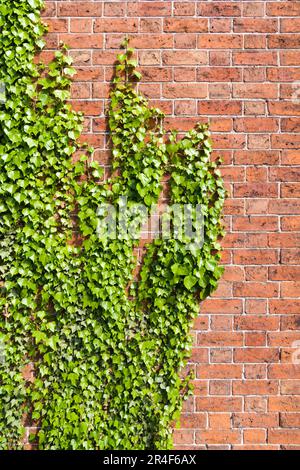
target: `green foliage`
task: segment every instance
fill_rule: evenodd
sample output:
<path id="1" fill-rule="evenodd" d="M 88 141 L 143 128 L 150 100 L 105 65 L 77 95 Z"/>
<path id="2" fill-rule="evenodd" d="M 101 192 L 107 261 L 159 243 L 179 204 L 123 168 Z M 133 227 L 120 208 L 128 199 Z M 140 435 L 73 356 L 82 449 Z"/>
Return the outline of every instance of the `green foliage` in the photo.
<path id="1" fill-rule="evenodd" d="M 109 113 L 114 173 L 110 179 L 100 184 L 102 169 L 93 159 L 92 149 L 81 147 L 78 141 L 82 128 L 82 115 L 74 112 L 67 103 L 71 78 L 74 73 L 70 59 L 61 51 L 47 67 L 33 63 L 36 46 L 41 47 L 44 30 L 39 15 L 43 2 L 39 0 L 0 0 L 1 45 L 0 50 L 0 81 L 6 84 L 6 102 L 0 105 L 0 255 L 1 295 L 0 340 L 5 346 L 5 361 L 0 362 L 0 450 L 21 448 L 24 418 L 39 427 L 38 446 L 43 449 L 167 449 L 172 447 L 171 423 L 178 418 L 184 398 L 189 394 L 188 378 L 182 378 L 180 373 L 188 357 L 191 344 L 189 333 L 192 320 L 197 316 L 199 298 L 204 299 L 214 290 L 221 275 L 219 239 L 223 233 L 220 218 L 225 195 L 217 164 L 210 160 L 211 145 L 207 126 L 199 126 L 181 139 L 174 132 L 167 140 L 163 127 L 163 114 L 157 109 L 149 107 L 146 99 L 135 91 L 135 82 L 141 78 L 133 58 L 133 50 L 127 47 L 118 57 Z M 205 231 L 201 247 L 181 237 L 155 239 L 147 248 L 138 284 L 133 282 L 133 270 L 136 265 L 134 249 L 139 243 L 139 231 L 146 218 L 140 217 L 136 237 L 101 237 L 97 231 L 100 204 L 111 203 L 130 218 L 134 204 L 156 205 L 162 189 L 161 182 L 166 172 L 170 173 L 170 201 L 175 204 L 202 205 Z M 29 364 L 34 364 L 34 380 L 25 380 L 24 369 Z M 82 156 L 76 165 L 72 163 L 72 154 L 82 149 Z M 165 215 L 172 227 L 176 224 L 176 215 L 172 213 Z M 81 241 L 74 244 L 74 225 Z"/>

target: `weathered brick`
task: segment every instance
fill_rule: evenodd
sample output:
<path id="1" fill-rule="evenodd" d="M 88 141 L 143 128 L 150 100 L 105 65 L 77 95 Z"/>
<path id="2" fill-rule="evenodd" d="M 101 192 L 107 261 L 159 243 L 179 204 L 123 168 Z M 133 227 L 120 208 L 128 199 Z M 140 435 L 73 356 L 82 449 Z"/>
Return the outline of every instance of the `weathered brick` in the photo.
<path id="1" fill-rule="evenodd" d="M 164 24 L 164 31 L 168 32 L 185 33 L 189 33 L 196 32 L 194 33 L 207 32 L 208 30 L 208 20 L 203 18 L 196 18 L 198 19 L 190 18 L 189 19 L 183 18 L 166 18 Z"/>
<path id="2" fill-rule="evenodd" d="M 69 17 L 67 16 L 74 17 L 94 17 L 101 16 L 102 12 L 103 2 L 99 1 L 91 2 L 93 1 L 77 1 L 75 2 L 58 2 L 58 16 Z"/>
<path id="3" fill-rule="evenodd" d="M 198 9 L 198 14 L 202 16 L 223 17 L 227 17 L 225 16 L 232 17 L 241 16 L 241 4 L 233 2 L 205 2 L 201 1 L 203 2 L 199 2 Z"/>
<path id="4" fill-rule="evenodd" d="M 278 28 L 276 19 L 265 19 L 255 17 L 257 18 L 234 18 L 233 24 L 234 32 L 245 33 L 264 33 L 277 32 L 277 28 Z"/>

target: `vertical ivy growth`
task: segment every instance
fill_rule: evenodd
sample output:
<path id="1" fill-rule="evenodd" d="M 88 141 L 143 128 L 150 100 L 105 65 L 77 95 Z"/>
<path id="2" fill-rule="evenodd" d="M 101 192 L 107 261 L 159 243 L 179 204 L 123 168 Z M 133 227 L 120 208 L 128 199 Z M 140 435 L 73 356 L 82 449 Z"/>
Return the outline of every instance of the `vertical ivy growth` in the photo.
<path id="1" fill-rule="evenodd" d="M 39 356 L 39 349 L 44 342 L 54 345 L 56 340 L 53 304 L 54 300 L 49 293 L 49 286 L 58 285 L 64 287 L 63 277 L 70 270 L 65 260 L 70 258 L 70 249 L 66 242 L 73 235 L 70 213 L 74 208 L 74 197 L 77 189 L 71 156 L 78 147 L 76 140 L 81 132 L 81 116 L 72 111 L 66 100 L 69 96 L 70 79 L 74 72 L 70 65 L 70 59 L 60 52 L 56 53 L 56 59 L 44 70 L 44 66 L 34 64 L 34 56 L 38 48 L 43 48 L 42 37 L 45 31 L 40 19 L 40 12 L 43 2 L 39 0 L 20 0 L 8 1 L 0 0 L 0 22 L 1 36 L 0 59 L 0 81 L 5 87 L 5 100 L 0 106 L 0 243 L 1 297 L 0 338 L 3 351 L 1 364 L 0 411 L 0 447 L 5 448 L 17 448 L 21 443 L 25 416 L 30 419 L 32 408 L 32 388 L 25 376 Z M 44 330 L 52 333 L 47 338 Z"/>
<path id="2" fill-rule="evenodd" d="M 208 128 L 200 125 L 180 139 L 174 132 L 170 137 L 163 129 L 163 115 L 159 109 L 149 107 L 147 100 L 135 90 L 140 77 L 133 51 L 124 41 L 124 53 L 119 55 L 110 99 L 109 122 L 114 172 L 108 181 L 101 182 L 102 168 L 93 158 L 93 151 L 77 142 L 82 130 L 82 117 L 67 104 L 73 70 L 69 56 L 59 51 L 48 66 L 34 65 L 34 53 L 43 46 L 42 37 L 45 31 L 40 19 L 41 0 L 0 0 L 0 82 L 5 84 L 7 99 L 0 104 L 0 272 L 1 279 L 0 354 L 0 450 L 21 448 L 25 422 L 39 429 L 33 441 L 39 449 L 165 449 L 172 448 L 172 424 L 179 416 L 184 398 L 189 394 L 188 378 L 180 377 L 191 347 L 190 327 L 199 310 L 198 303 L 214 290 L 221 275 L 219 238 L 224 234 L 220 220 L 225 194 L 217 163 L 210 161 L 211 146 Z M 177 230 L 179 214 L 174 210 L 165 214 L 164 222 L 168 231 L 148 245 L 138 283 L 132 282 L 137 261 L 133 253 L 139 244 L 141 228 L 148 216 L 146 210 L 157 204 L 162 190 L 162 178 L 167 172 L 170 176 L 170 203 L 179 208 L 184 207 L 194 220 L 200 207 L 204 231 L 193 236 Z M 111 223 L 115 223 L 120 217 L 136 229 L 133 235 L 120 228 L 113 236 L 99 229 L 107 214 L 108 207 L 113 208 Z M 72 155 L 80 150 L 82 154 L 75 165 L 72 161 Z M 74 229 L 79 236 L 74 244 Z"/>

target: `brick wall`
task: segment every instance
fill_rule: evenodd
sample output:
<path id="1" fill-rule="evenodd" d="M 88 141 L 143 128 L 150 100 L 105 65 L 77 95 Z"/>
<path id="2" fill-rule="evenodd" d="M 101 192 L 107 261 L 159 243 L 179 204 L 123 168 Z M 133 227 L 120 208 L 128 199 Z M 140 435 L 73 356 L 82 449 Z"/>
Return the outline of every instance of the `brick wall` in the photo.
<path id="1" fill-rule="evenodd" d="M 78 71 L 73 88 L 74 107 L 86 113 L 85 137 L 97 148 L 97 158 L 105 165 L 108 161 L 108 152 L 105 148 L 105 120 L 104 113 L 115 56 L 124 34 L 128 33 L 138 51 L 139 62 L 144 76 L 140 89 L 166 112 L 168 126 L 186 130 L 199 120 L 210 120 L 216 152 L 224 158 L 223 173 L 230 195 L 227 201 L 225 216 L 228 233 L 224 241 L 225 274 L 216 294 L 203 304 L 194 329 L 195 344 L 190 367 L 195 370 L 195 393 L 185 406 L 180 429 L 175 431 L 176 447 L 184 449 L 300 449 L 300 365 L 294 364 L 297 358 L 295 341 L 300 341 L 300 248 L 300 191 L 299 174 L 300 154 L 300 1 L 110 1 L 47 1 L 44 15 L 49 27 L 47 59 L 61 41 L 68 43 Z"/>

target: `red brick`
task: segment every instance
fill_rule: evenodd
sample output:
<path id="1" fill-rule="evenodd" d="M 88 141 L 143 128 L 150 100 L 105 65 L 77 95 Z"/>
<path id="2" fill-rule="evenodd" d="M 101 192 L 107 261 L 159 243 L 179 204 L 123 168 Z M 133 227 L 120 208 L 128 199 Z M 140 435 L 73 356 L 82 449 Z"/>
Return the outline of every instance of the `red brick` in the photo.
<path id="1" fill-rule="evenodd" d="M 68 30 L 68 20 L 66 19 L 48 19 L 47 22 L 48 30 L 50 33 L 53 32 L 67 32 Z"/>
<path id="2" fill-rule="evenodd" d="M 180 420 L 180 424 L 181 428 L 186 429 L 199 429 L 206 428 L 207 421 L 206 414 L 204 413 L 192 413 L 194 414 L 183 413 L 181 416 Z"/>
<path id="3" fill-rule="evenodd" d="M 198 6 L 198 14 L 202 16 L 221 17 L 236 17 L 241 16 L 241 5 L 237 3 L 233 2 L 219 2 L 213 1 L 215 2 L 200 2 Z"/>
<path id="4" fill-rule="evenodd" d="M 255 165 L 275 165 L 279 163 L 279 152 L 274 150 L 267 151 L 259 150 L 244 150 L 242 151 L 236 151 L 234 155 L 236 164 Z"/>
<path id="5" fill-rule="evenodd" d="M 295 315 L 287 315 L 282 317 L 281 318 L 281 328 L 283 331 L 288 330 L 296 330 L 299 328 L 300 324 L 300 320 L 299 316 Z"/>
<path id="6" fill-rule="evenodd" d="M 278 187 L 276 183 L 238 183 L 234 185 L 234 196 L 237 197 L 268 197 L 270 198 L 278 196 Z"/>
<path id="7" fill-rule="evenodd" d="M 242 76 L 242 72 L 239 68 L 223 67 L 210 67 L 206 68 L 202 67 L 198 69 L 198 73 L 197 78 L 199 81 L 220 82 L 240 81 Z"/>
<path id="8" fill-rule="evenodd" d="M 233 332 L 227 332 L 229 333 L 221 332 L 205 332 L 201 333 L 198 333 L 197 338 L 197 344 L 200 346 L 208 346 L 212 347 L 217 346 L 242 346 L 243 342 L 243 335 L 239 333 Z"/>
<path id="9" fill-rule="evenodd" d="M 123 2 L 119 1 L 117 2 L 105 2 L 104 5 L 104 16 L 115 17 L 121 16 L 125 16 L 126 10 L 126 5 L 125 1 Z"/>
<path id="10" fill-rule="evenodd" d="M 60 40 L 71 48 L 78 49 L 88 49 L 90 48 L 95 49 L 99 49 L 103 47 L 103 34 L 81 34 L 76 33 L 76 34 L 60 34 Z"/>
<path id="11" fill-rule="evenodd" d="M 117 32 L 115 33 L 124 32 L 136 32 L 138 29 L 138 22 L 136 19 L 126 18 L 119 19 L 119 18 L 114 19 L 104 18 L 97 18 L 94 23 L 94 32 L 98 33 L 109 32 Z"/>
<path id="12" fill-rule="evenodd" d="M 292 82 L 300 80 L 300 71 L 299 67 L 278 67 L 274 68 L 270 67 L 267 70 L 267 80 L 271 81 L 272 82 Z"/>
<path id="13" fill-rule="evenodd" d="M 278 330 L 279 326 L 279 319 L 273 316 L 266 317 L 262 315 L 248 315 L 245 317 L 237 317 L 235 320 L 235 328 L 238 330 L 246 330 L 252 331 L 267 330 L 271 331 L 274 330 Z"/>
<path id="14" fill-rule="evenodd" d="M 245 411 L 247 412 L 262 413 L 266 413 L 267 409 L 267 398 L 259 396 L 249 396 L 251 397 L 246 397 L 244 398 L 245 404 Z"/>
<path id="15" fill-rule="evenodd" d="M 279 415 L 280 423 L 280 427 L 285 428 L 299 428 L 300 424 L 300 414 L 298 413 L 280 413 Z"/>
<path id="16" fill-rule="evenodd" d="M 209 428 L 211 428 L 215 430 L 228 429 L 231 427 L 231 414 L 229 413 L 211 413 L 213 414 L 209 414 Z"/>
<path id="17" fill-rule="evenodd" d="M 241 349 L 236 349 L 234 352 L 234 358 L 235 362 L 240 363 L 270 363 L 279 362 L 279 350 L 275 348 L 245 348 Z"/>
<path id="18" fill-rule="evenodd" d="M 279 233 L 275 234 L 269 234 L 268 237 L 268 246 L 272 247 L 285 248 L 295 248 L 299 246 L 300 242 L 300 233 L 298 234 L 282 233 Z"/>
<path id="19" fill-rule="evenodd" d="M 292 430 L 286 429 L 282 430 L 276 429 L 272 430 L 272 428 L 269 432 L 268 437 L 268 442 L 277 444 L 300 444 L 300 430 Z"/>
<path id="20" fill-rule="evenodd" d="M 166 18 L 164 24 L 164 31 L 168 32 L 191 33 L 196 32 L 194 33 L 207 32 L 208 30 L 208 20 L 203 18 Z"/>
<path id="21" fill-rule="evenodd" d="M 277 32 L 277 19 L 265 19 L 255 17 L 257 18 L 235 18 L 233 22 L 234 32 L 245 33 L 264 33 Z"/>
<path id="22" fill-rule="evenodd" d="M 277 149 L 288 148 L 292 148 L 299 149 L 300 143 L 300 135 L 298 134 L 281 134 L 279 135 L 273 135 L 271 138 L 272 146 L 274 149 L 279 148 Z"/>
<path id="23" fill-rule="evenodd" d="M 221 65 L 226 66 L 230 65 L 230 56 L 228 52 L 229 51 L 223 51 L 217 50 L 219 51 L 211 51 L 209 52 L 210 62 L 209 62 L 211 66 L 219 66 Z"/>
<path id="24" fill-rule="evenodd" d="M 211 18 L 210 21 L 210 32 L 215 33 L 227 33 L 231 32 L 231 19 L 229 18 Z"/>
<path id="25" fill-rule="evenodd" d="M 295 117 L 293 118 L 282 118 L 281 121 L 281 130 L 285 132 L 300 132 L 300 118 Z"/>
<path id="26" fill-rule="evenodd" d="M 242 35 L 224 34 L 213 35 L 211 34 L 200 34 L 198 37 L 198 49 L 227 49 L 229 48 L 234 49 L 240 49 L 242 46 L 242 42 L 243 40 Z"/>
<path id="27" fill-rule="evenodd" d="M 95 116 L 103 113 L 103 101 L 87 100 L 81 100 L 79 101 L 73 101 L 72 103 L 72 107 L 77 111 L 84 112 L 86 116 L 87 115 L 90 116 Z"/>
<path id="28" fill-rule="evenodd" d="M 268 2 L 267 5 L 267 9 L 266 11 L 267 15 L 272 16 L 299 16 L 300 14 L 300 6 L 298 1 L 283 1 L 277 2 L 273 1 L 275 2 Z"/>
<path id="29" fill-rule="evenodd" d="M 214 315 L 212 316 L 210 325 L 212 330 L 223 331 L 230 331 L 232 330 L 233 318 L 232 316 L 220 314 L 221 315 Z"/>
<path id="30" fill-rule="evenodd" d="M 281 229 L 284 231 L 300 231 L 300 217 L 298 216 L 285 216 L 281 218 Z"/>
<path id="31" fill-rule="evenodd" d="M 252 100 L 254 101 L 245 102 L 244 107 L 245 116 L 246 115 L 264 115 L 265 113 L 266 105 L 265 107 L 265 102 L 261 101 L 256 101 Z"/>
<path id="32" fill-rule="evenodd" d="M 151 34 L 141 33 L 130 37 L 130 45 L 135 48 L 140 49 L 156 49 L 173 48 L 173 34 L 159 34 L 155 33 Z M 124 38 L 124 33 L 116 34 L 112 33 L 107 35 L 106 42 L 106 47 L 113 49 L 118 49 L 121 43 Z"/>
<path id="33" fill-rule="evenodd" d="M 244 283 L 234 283 L 233 288 L 233 293 L 234 297 L 258 297 L 267 298 L 278 297 L 279 290 L 277 284 L 273 283 L 261 283 L 248 282 Z"/>
<path id="34" fill-rule="evenodd" d="M 275 299 L 270 301 L 270 313 L 273 314 L 296 314 L 300 312 L 300 300 L 277 299 L 276 301 Z"/>
<path id="35" fill-rule="evenodd" d="M 71 89 L 71 96 L 74 100 L 75 98 L 79 99 L 87 99 L 91 97 L 90 94 L 90 87 L 88 83 L 73 83 Z"/>
<path id="36" fill-rule="evenodd" d="M 169 84 L 163 85 L 163 96 L 167 98 L 206 98 L 208 93 L 207 89 L 207 85 L 200 83 L 178 83 L 174 84 Z"/>
<path id="37" fill-rule="evenodd" d="M 101 83 L 98 82 L 93 84 L 93 97 L 96 98 L 108 98 L 109 94 L 110 87 L 109 84 Z"/>
<path id="38" fill-rule="evenodd" d="M 233 83 L 233 98 L 258 98 L 260 99 L 265 98 L 276 98 L 278 95 L 278 90 L 277 85 L 271 84 L 253 84 Z M 272 111 L 271 114 L 275 114 Z"/>
<path id="39" fill-rule="evenodd" d="M 262 118 L 255 117 L 251 118 L 238 118 L 234 120 L 234 130 L 238 132 L 276 132 L 278 129 L 278 121 L 273 118 Z"/>
<path id="40" fill-rule="evenodd" d="M 281 385 L 280 392 L 282 395 L 300 395 L 300 380 L 290 379 L 292 380 L 281 381 Z M 298 422 L 300 425 L 300 414 L 298 418 Z"/>
<path id="41" fill-rule="evenodd" d="M 102 69 L 98 67 L 76 67 L 77 74 L 75 75 L 74 80 L 75 81 L 96 81 L 103 80 L 103 69 Z"/>
<path id="42" fill-rule="evenodd" d="M 300 280 L 300 266 L 278 266 L 276 267 L 270 267 L 269 270 L 269 279 L 272 280 L 281 280 L 286 281 L 290 280 L 293 281 Z"/>
<path id="43" fill-rule="evenodd" d="M 90 33 L 92 32 L 93 24 L 93 20 L 90 18 L 71 18 L 70 21 L 70 31 L 73 33 Z"/>
<path id="44" fill-rule="evenodd" d="M 265 396 L 276 395 L 278 394 L 278 381 L 252 380 L 244 380 L 242 381 L 233 381 L 233 395 L 261 395 Z"/>
<path id="45" fill-rule="evenodd" d="M 262 49 L 266 48 L 266 39 L 264 35 L 258 35 L 248 34 L 244 36 L 244 48 L 247 49 Z M 262 74 L 262 78 L 260 79 L 264 80 L 265 76 L 265 69 L 253 69 L 253 67 L 252 67 L 248 69 L 249 76 L 250 74 L 250 79 L 246 80 L 246 76 L 244 73 L 244 80 L 247 81 L 255 81 L 254 77 L 261 73 Z"/>
<path id="46" fill-rule="evenodd" d="M 268 169 L 264 167 L 253 167 L 251 166 L 246 169 L 246 176 L 247 182 L 253 182 L 258 181 L 263 182 L 267 182 L 268 178 Z"/>
<path id="47" fill-rule="evenodd" d="M 179 52 L 177 51 L 169 51 L 163 52 L 162 56 L 163 64 L 168 65 L 202 65 L 208 63 L 208 57 L 206 52 L 202 51 L 194 51 L 184 50 Z"/>
<path id="48" fill-rule="evenodd" d="M 176 33 L 175 37 L 174 38 L 174 47 L 177 49 L 195 49 L 196 47 L 197 42 L 197 38 L 196 34 L 180 33 Z"/>
<path id="49" fill-rule="evenodd" d="M 291 22 L 291 19 L 281 19 L 281 32 L 285 33 L 294 32 L 300 32 L 300 18 L 293 18 Z"/>
<path id="50" fill-rule="evenodd" d="M 239 65 L 277 65 L 277 56 L 276 52 L 266 51 L 268 52 L 256 51 L 249 51 L 245 52 L 233 52 L 233 60 L 234 64 Z"/>
<path id="51" fill-rule="evenodd" d="M 175 114 L 178 115 L 196 115 L 197 109 L 196 104 L 194 100 L 180 100 L 175 102 Z"/>
<path id="52" fill-rule="evenodd" d="M 276 250 L 270 250 L 267 249 L 263 250 L 240 250 L 234 254 L 234 259 L 235 263 L 240 264 L 247 264 L 251 265 L 258 264 L 276 264 L 278 260 L 278 254 Z"/>
<path id="53" fill-rule="evenodd" d="M 196 411 L 221 412 L 232 412 L 236 411 L 237 412 L 241 411 L 242 407 L 242 398 L 240 397 L 196 397 Z"/>
<path id="54" fill-rule="evenodd" d="M 232 378 L 240 379 L 242 376 L 242 366 L 239 364 L 209 364 L 207 365 L 200 365 L 197 371 L 197 377 L 201 379 L 222 379 L 229 378 L 234 379 Z"/>
<path id="55" fill-rule="evenodd" d="M 266 428 L 277 427 L 279 422 L 277 413 L 263 413 L 259 414 L 255 413 L 233 413 L 233 428 L 255 428 L 264 427 Z"/>
<path id="56" fill-rule="evenodd" d="M 300 151 L 298 150 L 283 150 L 282 155 L 282 164 L 285 165 L 299 165 L 300 163 Z"/>
<path id="57" fill-rule="evenodd" d="M 232 362 L 232 351 L 231 349 L 227 349 L 221 348 L 223 349 L 211 349 L 210 354 L 210 362 L 213 363 L 228 363 Z"/>
<path id="58" fill-rule="evenodd" d="M 295 265 L 300 263 L 300 252 L 299 250 L 291 249 L 286 249 L 281 251 L 282 257 L 282 264 L 288 264 Z"/>
<path id="59" fill-rule="evenodd" d="M 282 34 L 278 35 L 269 35 L 268 38 L 268 47 L 271 49 L 289 49 L 298 48 L 299 46 L 300 35 L 295 34 L 291 35 L 287 34 Z"/>
<path id="60" fill-rule="evenodd" d="M 281 65 L 288 66 L 294 65 L 296 66 L 299 64 L 300 60 L 300 51 L 293 51 L 290 50 L 286 51 L 281 51 L 280 54 L 280 61 Z"/>
<path id="61" fill-rule="evenodd" d="M 200 112 L 198 113 L 212 115 L 216 114 L 229 115 L 235 115 L 241 113 L 242 106 L 241 102 L 237 101 L 228 101 L 224 100 L 220 101 L 211 100 L 209 101 L 200 101 L 198 111 Z"/>
<path id="62" fill-rule="evenodd" d="M 49 17 L 56 16 L 56 2 L 52 1 L 48 1 L 44 3 L 44 6 L 41 12 L 43 18 L 45 17 Z"/>
<path id="63" fill-rule="evenodd" d="M 194 16 L 195 12 L 195 3 L 193 2 L 178 1 L 174 3 L 174 15 L 177 16 Z"/>
<path id="64" fill-rule="evenodd" d="M 247 266 L 249 267 L 245 267 L 245 277 L 246 281 L 262 281 L 266 282 L 268 278 L 268 272 L 267 267 L 261 266 L 260 267 L 254 266 Z"/>
<path id="65" fill-rule="evenodd" d="M 264 16 L 265 10 L 264 6 L 265 6 L 264 2 L 255 2 L 243 1 L 242 6 L 243 6 L 242 11 L 244 17 L 255 17 Z"/>
<path id="66" fill-rule="evenodd" d="M 144 18 L 140 19 L 140 31 L 146 33 L 158 33 L 162 32 L 162 19 L 156 18 Z"/>
<path id="67" fill-rule="evenodd" d="M 239 149 L 244 148 L 246 144 L 246 140 L 244 135 L 238 134 L 225 134 L 227 135 L 221 134 L 214 134 L 214 145 L 216 149 Z"/>
<path id="68" fill-rule="evenodd" d="M 192 430 L 183 430 L 185 431 L 175 429 L 173 434 L 174 444 L 193 444 L 194 442 L 194 431 Z"/>
<path id="69" fill-rule="evenodd" d="M 172 74 L 171 69 L 163 67 L 158 67 L 152 66 L 154 67 L 146 66 L 148 67 L 144 67 L 140 68 L 140 72 L 142 73 L 144 82 L 169 82 L 171 78 Z"/>
<path id="70" fill-rule="evenodd" d="M 77 67 L 83 65 L 83 66 L 87 65 L 91 65 L 92 61 L 92 58 L 91 51 L 87 50 L 71 50 L 69 53 L 73 60 L 73 64 L 76 68 L 77 70 Z"/>
<path id="71" fill-rule="evenodd" d="M 146 17 L 151 16 L 157 17 L 164 16 L 171 16 L 171 2 L 167 1 L 162 2 L 158 1 L 145 2 L 141 1 L 142 2 L 128 2 L 127 10 L 128 16 Z"/>
<path id="72" fill-rule="evenodd" d="M 222 300 L 216 299 L 212 300 L 208 299 L 202 304 L 202 308 L 201 309 L 202 313 L 217 313 L 228 314 L 241 313 L 242 311 L 242 302 L 238 299 L 230 299 Z"/>
<path id="73" fill-rule="evenodd" d="M 226 396 L 231 395 L 231 381 L 229 380 L 225 380 L 221 379 L 223 380 L 210 380 L 209 383 L 209 394 L 214 396 L 219 395 Z"/>
<path id="74" fill-rule="evenodd" d="M 268 374 L 269 378 L 284 379 L 289 379 L 293 376 L 293 379 L 300 379 L 300 364 L 272 364 L 269 366 L 269 370 Z M 294 410 L 290 410 L 286 409 L 286 411 L 292 411 Z M 290 397 L 292 402 L 293 397 Z M 299 403 L 299 409 L 300 407 L 300 401 Z M 283 407 L 281 411 L 284 411 Z M 276 411 L 280 411 L 280 409 L 278 410 L 274 410 Z"/>
<path id="75" fill-rule="evenodd" d="M 173 68 L 174 77 L 174 81 L 177 82 L 183 82 L 196 81 L 196 67 L 188 66 L 181 66 L 177 67 Z"/>
<path id="76" fill-rule="evenodd" d="M 241 443 L 241 434 L 237 431 L 224 430 L 220 431 L 215 430 L 211 431 L 207 430 L 205 431 L 201 431 L 196 433 L 196 443 L 199 444 L 203 443 L 212 444 Z"/>
<path id="77" fill-rule="evenodd" d="M 264 429 L 254 429 L 249 430 L 245 429 L 243 433 L 243 440 L 245 444 L 265 443 L 266 441 L 266 430 Z"/>
<path id="78" fill-rule="evenodd" d="M 102 10 L 103 2 L 97 1 L 98 2 L 84 1 L 77 1 L 75 2 L 58 2 L 58 16 L 73 17 L 96 17 L 102 15 Z"/>
<path id="79" fill-rule="evenodd" d="M 300 204 L 299 200 L 295 199 L 280 199 L 282 200 L 270 201 L 269 204 L 269 213 L 272 214 L 281 214 L 283 215 L 287 214 L 291 215 L 296 214 L 300 214 Z"/>

